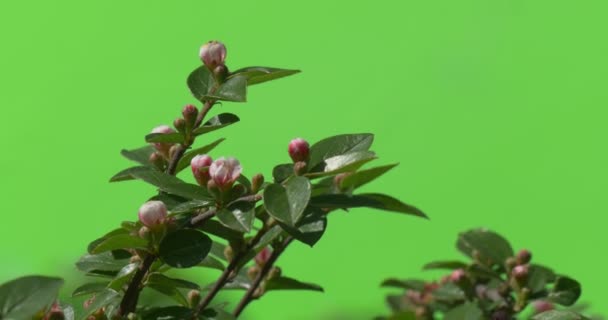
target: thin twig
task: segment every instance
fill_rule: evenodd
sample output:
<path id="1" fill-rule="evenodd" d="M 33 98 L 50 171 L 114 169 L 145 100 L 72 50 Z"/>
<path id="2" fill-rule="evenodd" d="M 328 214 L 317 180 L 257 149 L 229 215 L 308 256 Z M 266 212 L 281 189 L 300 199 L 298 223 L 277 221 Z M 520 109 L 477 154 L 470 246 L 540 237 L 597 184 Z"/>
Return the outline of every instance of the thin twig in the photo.
<path id="1" fill-rule="evenodd" d="M 293 240 L 293 237 L 289 236 L 283 241 L 283 243 L 274 250 L 268 260 L 264 265 L 260 272 L 257 276 L 245 295 L 241 300 L 233 313 L 234 317 L 238 317 L 247 306 L 254 298 L 255 293 L 264 279 L 265 279 L 277 260 L 287 247 Z"/>

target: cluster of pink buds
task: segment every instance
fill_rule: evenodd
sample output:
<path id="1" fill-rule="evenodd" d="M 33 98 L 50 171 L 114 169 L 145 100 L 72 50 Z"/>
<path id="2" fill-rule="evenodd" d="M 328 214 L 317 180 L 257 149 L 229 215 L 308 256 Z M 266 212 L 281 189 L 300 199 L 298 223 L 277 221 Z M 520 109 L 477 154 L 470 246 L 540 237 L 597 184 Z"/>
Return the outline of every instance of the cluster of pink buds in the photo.
<path id="1" fill-rule="evenodd" d="M 138 212 L 138 216 L 141 223 L 148 228 L 154 229 L 161 225 L 166 221 L 167 217 L 167 208 L 162 201 L 148 201 L 141 206 Z"/>
<path id="2" fill-rule="evenodd" d="M 225 61 L 227 53 L 226 48 L 224 44 L 218 41 L 210 41 L 202 46 L 201 47 L 199 52 L 199 56 L 202 61 L 209 70 L 212 71 L 215 76 L 217 80 L 223 81 L 226 77 L 228 73 L 228 69 L 225 65 Z"/>
<path id="3" fill-rule="evenodd" d="M 200 186 L 208 188 L 212 194 L 221 194 L 229 191 L 240 176 L 242 172 L 242 167 L 240 163 L 236 158 L 228 157 L 220 157 L 214 161 L 209 155 L 198 155 L 191 160 L 191 167 L 193 175 Z"/>
<path id="4" fill-rule="evenodd" d="M 157 142 L 159 143 L 154 143 L 152 144 L 155 148 L 163 157 L 168 158 L 169 156 L 170 150 L 173 145 L 174 144 L 168 143 L 163 143 Z M 155 127 L 151 132 L 151 133 L 155 133 L 166 134 L 175 133 L 175 130 L 174 130 L 168 126 L 164 125 L 160 125 L 162 126 Z"/>
<path id="5" fill-rule="evenodd" d="M 200 186 L 205 187 L 210 179 L 210 175 L 209 168 L 213 162 L 212 158 L 207 155 L 196 155 L 191 161 L 191 167 L 193 175 Z"/>
<path id="6" fill-rule="evenodd" d="M 526 250 L 521 250 L 516 256 L 514 261 L 515 265 L 511 270 L 510 275 L 519 286 L 522 287 L 526 284 L 528 278 L 529 270 L 529 263 L 532 257 L 530 251 Z"/>

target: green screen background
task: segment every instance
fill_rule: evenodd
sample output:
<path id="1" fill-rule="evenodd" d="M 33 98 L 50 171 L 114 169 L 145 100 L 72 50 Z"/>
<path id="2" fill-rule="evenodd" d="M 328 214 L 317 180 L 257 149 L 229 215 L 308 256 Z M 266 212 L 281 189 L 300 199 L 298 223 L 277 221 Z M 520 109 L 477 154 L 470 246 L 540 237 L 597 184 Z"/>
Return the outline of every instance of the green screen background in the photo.
<path id="1" fill-rule="evenodd" d="M 109 177 L 130 164 L 119 156 L 120 149 L 143 146 L 143 136 L 158 124 L 171 123 L 185 104 L 194 102 L 185 85 L 186 74 L 199 65 L 198 48 L 205 41 L 218 38 L 228 45 L 228 65 L 233 68 L 256 65 L 303 69 L 299 75 L 251 88 L 247 104 L 226 103 L 217 110 L 238 113 L 242 123 L 207 136 L 211 140 L 226 134 L 228 139 L 212 154 L 238 156 L 248 176 L 261 171 L 268 176 L 273 165 L 288 160 L 285 147 L 290 139 L 301 135 L 311 141 L 338 133 L 375 132 L 379 163 L 401 162 L 401 166 L 365 190 L 385 191 L 427 211 L 431 221 L 365 209 L 331 215 L 326 236 L 313 250 L 297 243 L 279 261 L 287 275 L 324 285 L 326 294 L 299 292 L 272 293 L 250 306 L 244 315 L 254 319 L 368 319 L 386 311 L 379 283 L 385 277 L 438 276 L 419 269 L 426 261 L 460 257 L 453 246 L 458 232 L 483 225 L 506 235 L 517 249 L 525 247 L 533 251 L 535 260 L 581 280 L 584 289 L 583 300 L 593 303 L 597 311 L 605 310 L 604 280 L 607 171 L 606 167 L 608 44 L 606 40 L 608 4 L 604 1 L 445 0 L 427 1 L 141 1 L 4 1 L 0 2 L 0 127 L 2 212 L 0 281 L 30 273 L 55 274 L 67 277 L 72 289 L 78 279 L 73 263 L 85 250 L 86 243 L 125 220 L 135 219 L 138 206 L 155 191 L 143 183 L 108 184 Z"/>

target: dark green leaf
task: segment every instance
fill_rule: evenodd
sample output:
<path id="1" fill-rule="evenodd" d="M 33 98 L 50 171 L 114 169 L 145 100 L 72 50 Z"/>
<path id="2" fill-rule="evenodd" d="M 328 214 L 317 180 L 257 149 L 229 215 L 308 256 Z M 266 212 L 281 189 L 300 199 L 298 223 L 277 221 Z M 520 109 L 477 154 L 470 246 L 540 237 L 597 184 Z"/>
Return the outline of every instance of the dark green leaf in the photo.
<path id="1" fill-rule="evenodd" d="M 210 255 L 212 255 L 217 258 L 223 261 L 227 260 L 224 253 L 226 248 L 226 245 L 213 241 L 211 246 Z"/>
<path id="2" fill-rule="evenodd" d="M 485 229 L 475 229 L 460 234 L 457 242 L 457 246 L 460 251 L 472 258 L 474 257 L 474 252 L 479 252 L 479 257 L 487 266 L 494 265 L 503 266 L 506 260 L 514 255 L 513 249 L 512 248 L 508 241 L 498 234 Z"/>
<path id="3" fill-rule="evenodd" d="M 177 167 L 176 172 L 180 172 L 184 169 L 190 166 L 192 159 L 198 155 L 206 154 L 210 152 L 222 142 L 226 139 L 225 138 L 221 138 L 213 142 L 200 148 L 194 149 L 184 154 L 178 163 Z"/>
<path id="4" fill-rule="evenodd" d="M 561 310 L 553 310 L 547 311 L 536 315 L 531 319 L 535 320 L 587 320 L 591 319 L 584 316 L 571 311 Z"/>
<path id="5" fill-rule="evenodd" d="M 310 149 L 310 155 L 309 168 L 313 168 L 322 163 L 327 159 L 336 156 L 358 151 L 367 151 L 372 146 L 374 135 L 365 133 L 363 134 L 347 134 L 330 137 L 322 140 L 314 144 Z"/>
<path id="6" fill-rule="evenodd" d="M 251 202 L 240 201 L 232 204 L 227 208 L 221 210 L 217 212 L 216 216 L 221 223 L 225 226 L 235 231 L 242 233 L 246 233 L 250 231 L 253 226 L 255 215 L 254 208 L 255 210 L 255 204 Z"/>
<path id="7" fill-rule="evenodd" d="M 204 200 L 212 200 L 212 197 L 208 194 L 207 190 L 196 185 L 186 183 L 178 178 L 153 169 L 149 167 L 145 167 L 133 167 L 119 173 L 120 177 L 127 175 L 144 181 L 159 188 L 162 191 L 189 199 Z M 110 181 L 117 181 L 113 177 Z"/>
<path id="8" fill-rule="evenodd" d="M 73 297 L 74 297 L 93 294 L 105 290 L 109 282 L 105 281 L 107 282 L 99 282 L 87 283 L 82 285 L 73 291 L 72 296 Z"/>
<path id="9" fill-rule="evenodd" d="M 424 290 L 426 282 L 422 280 L 414 279 L 405 279 L 403 280 L 394 278 L 390 278 L 383 281 L 381 285 L 383 287 L 390 287 L 420 291 Z"/>
<path id="10" fill-rule="evenodd" d="M 582 291 L 581 286 L 579 282 L 571 278 L 564 276 L 559 276 L 556 280 L 554 285 L 551 291 L 548 296 L 548 300 L 558 304 L 566 306 L 570 306 L 574 304 L 579 298 Z"/>
<path id="11" fill-rule="evenodd" d="M 28 276 L 15 279 L 0 285 L 0 319 L 30 319 L 40 311 L 49 307 L 57 298 L 58 292 L 64 282 L 63 279 L 40 276 Z"/>
<path id="12" fill-rule="evenodd" d="M 188 308 L 180 306 L 171 306 L 169 307 L 154 308 L 145 312 L 142 316 L 143 319 L 151 319 L 174 320 L 179 320 L 190 319 L 192 316 L 192 311 Z"/>
<path id="13" fill-rule="evenodd" d="M 131 231 L 125 228 L 117 228 L 107 233 L 103 236 L 93 241 L 88 245 L 87 250 L 88 253 L 92 253 L 93 249 L 95 248 L 101 243 L 110 237 L 122 234 L 129 234 L 130 232 Z"/>
<path id="14" fill-rule="evenodd" d="M 218 89 L 215 93 L 210 93 L 208 97 L 216 100 L 220 100 L 238 102 L 246 102 L 247 90 L 247 78 L 243 76 L 235 76 L 226 80 Z"/>
<path id="15" fill-rule="evenodd" d="M 310 283 L 305 283 L 291 278 L 285 277 L 277 277 L 279 278 L 274 278 L 270 280 L 266 283 L 266 291 L 281 290 L 308 290 L 315 291 L 324 292 L 323 288 L 318 285 Z"/>
<path id="16" fill-rule="evenodd" d="M 427 216 L 420 210 L 410 205 L 404 203 L 390 196 L 382 194 L 369 193 L 369 194 L 350 195 L 344 194 L 329 194 L 316 196 L 311 199 L 311 205 L 316 207 L 332 209 L 366 207 L 408 214 L 426 218 Z"/>
<path id="17" fill-rule="evenodd" d="M 273 172 L 273 178 L 276 184 L 277 183 L 281 183 L 288 179 L 290 177 L 294 175 L 294 168 L 292 163 L 288 163 L 290 164 L 281 164 L 274 167 Z"/>
<path id="18" fill-rule="evenodd" d="M 536 265 L 532 264 L 534 265 L 530 265 L 529 269 L 527 285 L 533 295 L 536 293 L 544 291 L 549 283 L 553 283 L 555 280 L 555 276 L 554 272 L 550 269 L 546 267 L 540 265 Z"/>
<path id="19" fill-rule="evenodd" d="M 234 114 L 230 113 L 223 113 L 213 117 L 198 128 L 193 131 L 194 135 L 199 135 L 217 130 L 233 124 L 240 121 L 239 117 Z"/>
<path id="20" fill-rule="evenodd" d="M 176 268 L 187 268 L 195 266 L 202 262 L 208 254 L 211 248 L 212 240 L 206 235 L 193 229 L 183 229 L 174 232 L 166 236 L 161 242 L 159 246 L 159 253 L 162 260 L 169 265 Z"/>
<path id="21" fill-rule="evenodd" d="M 96 295 L 93 301 L 90 305 L 86 310 L 83 316 L 81 319 L 85 320 L 90 315 L 94 312 L 101 308 L 116 302 L 120 300 L 120 294 L 116 291 L 112 289 L 105 289 L 105 290 Z"/>
<path id="22" fill-rule="evenodd" d="M 173 132 L 175 133 L 151 133 L 145 136 L 145 138 L 146 142 L 151 143 L 183 143 L 185 139 L 184 135 L 183 134 L 178 132 Z"/>
<path id="23" fill-rule="evenodd" d="M 399 164 L 391 164 L 389 165 L 381 166 L 355 172 L 347 176 L 341 180 L 340 187 L 344 190 L 354 190 L 376 179 L 392 169 Z"/>
<path id="24" fill-rule="evenodd" d="M 185 213 L 190 212 L 196 209 L 205 208 L 214 205 L 214 203 L 210 201 L 204 200 L 193 200 L 191 201 L 185 202 L 178 205 L 171 209 L 171 213 L 175 214 L 180 213 Z"/>
<path id="25" fill-rule="evenodd" d="M 235 76 L 228 79 L 225 83 L 218 87 L 217 83 L 211 73 L 206 66 L 201 66 L 192 72 L 189 76 L 187 82 L 190 89 L 195 98 L 201 101 L 212 100 L 221 100 L 243 102 L 246 100 L 246 95 L 247 79 L 243 76 Z"/>
<path id="26" fill-rule="evenodd" d="M 242 239 L 243 237 L 242 233 L 239 232 L 225 226 L 218 221 L 214 220 L 208 220 L 201 226 L 196 228 L 205 232 L 229 241 Z"/>
<path id="27" fill-rule="evenodd" d="M 293 177 L 286 182 L 284 186 L 280 184 L 272 184 L 266 187 L 264 191 L 264 205 L 269 214 L 278 220 L 290 226 L 294 226 L 300 219 L 309 201 L 311 192 L 311 186 L 309 180 L 303 177 Z"/>
<path id="28" fill-rule="evenodd" d="M 129 283 L 131 279 L 138 267 L 140 263 L 131 263 L 122 268 L 108 286 L 108 288 L 118 291 L 120 291 L 125 285 Z"/>
<path id="29" fill-rule="evenodd" d="M 437 261 L 426 264 L 423 268 L 424 270 L 439 269 L 455 270 L 458 269 L 466 269 L 468 265 L 466 263 L 458 261 Z"/>
<path id="30" fill-rule="evenodd" d="M 129 261 L 128 259 L 118 260 L 114 259 L 114 258 L 110 252 L 105 252 L 101 254 L 91 255 L 86 255 L 81 258 L 76 264 L 78 269 L 84 272 L 90 272 L 98 270 L 101 271 L 118 271 L 124 267 Z"/>
<path id="31" fill-rule="evenodd" d="M 315 178 L 334 175 L 341 173 L 354 171 L 356 170 L 366 163 L 371 161 L 377 158 L 374 152 L 368 151 L 358 151 L 332 157 L 325 160 L 324 165 L 316 167 L 304 176 Z"/>
<path id="32" fill-rule="evenodd" d="M 247 67 L 238 70 L 232 73 L 231 77 L 236 75 L 243 76 L 247 79 L 247 84 L 252 85 L 261 83 L 281 78 L 295 74 L 300 72 L 300 70 L 292 70 L 275 68 L 265 67 Z"/>
<path id="33" fill-rule="evenodd" d="M 479 307 L 473 303 L 466 303 L 455 308 L 446 313 L 443 320 L 483 320 L 483 311 L 479 309 Z"/>
<path id="34" fill-rule="evenodd" d="M 202 262 L 197 265 L 198 267 L 202 267 L 216 269 L 221 271 L 225 271 L 225 267 L 223 263 L 217 259 L 210 255 L 208 255 Z"/>
<path id="35" fill-rule="evenodd" d="M 179 288 L 200 290 L 200 286 L 198 284 L 188 281 L 180 279 L 172 278 L 168 277 L 161 273 L 155 273 L 157 272 L 149 274 L 147 282 L 150 283 L 159 283 L 165 285 L 174 287 Z"/>
<path id="36" fill-rule="evenodd" d="M 294 227 L 282 224 L 283 229 L 296 239 L 312 247 L 318 242 L 325 232 L 327 225 L 327 219 L 324 212 L 318 209 L 308 207 L 310 208 L 306 210 L 310 212 L 304 214 L 304 218 Z"/>
<path id="37" fill-rule="evenodd" d="M 121 152 L 121 155 L 130 160 L 138 163 L 145 166 L 150 166 L 149 158 L 156 150 L 152 145 L 146 145 L 146 146 L 131 150 L 127 150 L 123 149 Z"/>
<path id="38" fill-rule="evenodd" d="M 148 241 L 142 238 L 136 236 L 132 236 L 128 234 L 119 234 L 105 239 L 92 249 L 91 253 L 96 254 L 102 253 L 108 251 L 120 249 L 134 248 L 141 249 L 146 249 L 148 246 Z"/>
<path id="39" fill-rule="evenodd" d="M 449 303 L 454 303 L 465 299 L 465 293 L 458 286 L 450 282 L 445 284 L 433 291 L 433 296 L 436 300 Z"/>

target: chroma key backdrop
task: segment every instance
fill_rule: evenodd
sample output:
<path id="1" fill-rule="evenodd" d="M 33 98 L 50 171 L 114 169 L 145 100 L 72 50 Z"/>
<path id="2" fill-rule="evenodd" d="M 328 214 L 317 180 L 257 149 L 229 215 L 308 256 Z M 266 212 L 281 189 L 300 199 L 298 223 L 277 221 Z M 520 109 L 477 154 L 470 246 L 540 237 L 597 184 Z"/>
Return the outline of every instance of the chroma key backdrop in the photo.
<path id="1" fill-rule="evenodd" d="M 438 279 L 446 272 L 422 271 L 424 263 L 439 259 L 466 260 L 453 246 L 460 232 L 483 226 L 507 237 L 515 250 L 526 248 L 533 253 L 533 261 L 575 278 L 583 286 L 580 302 L 590 303 L 589 314 L 606 312 L 605 293 L 606 195 L 608 188 L 608 122 L 607 58 L 608 2 L 596 0 L 574 2 L 506 0 L 333 2 L 329 1 L 84 1 L 5 1 L 0 4 L 0 83 L 0 156 L 2 209 L 0 283 L 31 274 L 63 277 L 67 281 L 60 295 L 65 298 L 84 280 L 73 265 L 86 251 L 87 244 L 127 220 L 136 221 L 139 207 L 155 192 L 154 187 L 137 182 L 108 183 L 111 176 L 129 165 L 119 151 L 145 145 L 144 136 L 159 125 L 169 124 L 185 104 L 198 103 L 186 86 L 186 76 L 201 65 L 197 49 L 212 38 L 226 43 L 230 68 L 259 65 L 302 70 L 282 80 L 249 88 L 246 104 L 223 103 L 215 111 L 239 114 L 240 123 L 210 134 L 207 141 L 228 137 L 213 154 L 237 157 L 247 177 L 261 172 L 269 179 L 274 164 L 291 162 L 286 145 L 297 136 L 312 142 L 343 133 L 374 133 L 379 165 L 400 162 L 398 167 L 361 191 L 382 190 L 422 209 L 431 220 L 363 208 L 332 214 L 323 238 L 314 248 L 295 242 L 278 263 L 292 277 L 321 284 L 325 292 L 302 291 L 270 292 L 247 308 L 242 319 L 368 319 L 390 313 L 384 298 L 390 290 L 379 286 L 388 277 Z M 184 277 L 212 282 L 219 273 L 202 269 L 182 271 Z M 228 292 L 216 300 L 237 304 L 243 292 Z"/>

